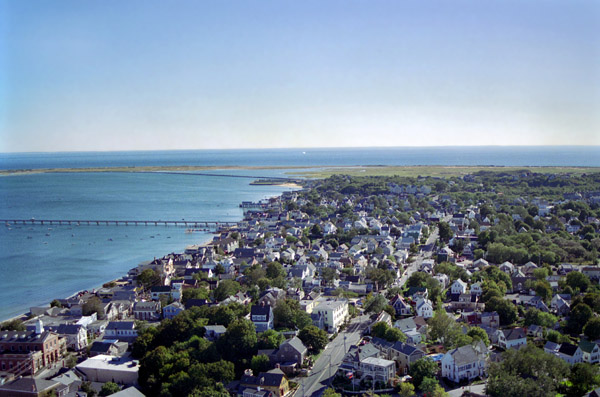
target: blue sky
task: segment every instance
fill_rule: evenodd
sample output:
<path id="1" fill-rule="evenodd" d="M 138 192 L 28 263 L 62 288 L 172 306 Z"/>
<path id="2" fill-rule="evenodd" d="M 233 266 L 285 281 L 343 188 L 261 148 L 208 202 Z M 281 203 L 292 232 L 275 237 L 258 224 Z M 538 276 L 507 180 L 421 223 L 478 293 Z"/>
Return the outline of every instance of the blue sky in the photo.
<path id="1" fill-rule="evenodd" d="M 460 1 L 264 1 L 38 1 L 0 0 L 0 152 L 292 147 L 485 145 L 600 145 L 600 1 Z"/>

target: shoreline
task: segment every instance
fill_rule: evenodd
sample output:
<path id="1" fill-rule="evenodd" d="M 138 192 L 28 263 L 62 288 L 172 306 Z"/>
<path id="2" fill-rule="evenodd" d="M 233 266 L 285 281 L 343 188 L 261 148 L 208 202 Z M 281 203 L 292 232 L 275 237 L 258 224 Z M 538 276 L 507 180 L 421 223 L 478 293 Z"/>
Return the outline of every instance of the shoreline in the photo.
<path id="1" fill-rule="evenodd" d="M 322 178 L 337 174 L 359 175 L 366 176 L 387 176 L 391 175 L 406 176 L 431 176 L 444 177 L 459 176 L 480 171 L 503 172 L 522 170 L 543 173 L 571 173 L 580 174 L 589 172 L 593 173 L 600 172 L 600 167 L 585 166 L 512 166 L 476 165 L 407 165 L 403 166 L 373 165 L 345 165 L 341 166 L 323 165 L 315 165 L 313 166 L 148 166 L 114 167 L 66 168 L 52 168 L 0 170 L 0 176 L 13 176 L 52 173 L 137 173 L 184 172 L 205 171 L 230 170 L 293 170 L 293 172 L 286 172 L 287 175 L 305 178 Z"/>
<path id="2" fill-rule="evenodd" d="M 120 276 L 107 281 L 104 281 L 100 284 L 94 287 L 87 289 L 80 289 L 63 298 L 59 296 L 53 299 L 68 299 L 76 296 L 84 292 L 94 292 L 99 290 L 105 284 L 112 282 L 118 282 L 126 275 L 128 270 L 136 267 L 141 263 L 139 263 L 128 269 Z M 0 319 L 0 324 L 15 320 L 21 320 L 24 322 L 38 316 L 32 316 L 30 309 L 29 311 L 16 314 L 4 319 Z M 213 237 L 220 233 L 216 230 L 213 232 L 207 232 L 206 240 L 196 243 L 200 246 L 206 246 L 211 242 Z M 283 187 L 302 189 L 302 186 L 294 183 L 283 183 L 275 185 Z M 51 301 L 31 307 L 45 307 L 50 308 Z M 235 221 L 236 227 L 244 219 L 242 215 L 242 218 Z M 283 190 L 280 193 L 269 197 L 281 197 Z M 181 253 L 185 250 L 185 246 L 181 248 Z M 231 227 L 227 227 L 228 231 Z M 163 254 L 168 256 L 168 253 Z"/>

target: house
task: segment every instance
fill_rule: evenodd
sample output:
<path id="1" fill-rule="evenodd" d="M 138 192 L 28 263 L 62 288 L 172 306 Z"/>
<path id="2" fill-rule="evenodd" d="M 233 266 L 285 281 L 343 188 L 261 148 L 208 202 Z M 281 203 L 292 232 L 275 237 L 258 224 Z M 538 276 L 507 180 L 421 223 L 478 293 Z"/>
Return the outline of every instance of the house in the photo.
<path id="1" fill-rule="evenodd" d="M 390 342 L 386 340 L 378 338 L 373 338 L 372 343 L 375 346 L 380 350 L 384 358 L 395 361 L 397 369 L 400 374 L 407 374 L 411 364 L 419 359 L 424 357 L 425 353 L 414 344 L 399 342 Z"/>
<path id="2" fill-rule="evenodd" d="M 89 357 L 92 357 L 100 355 L 119 356 L 124 354 L 127 350 L 129 345 L 125 342 L 119 342 L 116 340 L 106 340 L 93 342 L 90 348 Z"/>
<path id="3" fill-rule="evenodd" d="M 500 330 L 496 331 L 498 342 L 498 346 L 506 350 L 514 348 L 518 349 L 523 346 L 527 344 L 526 335 L 522 328 L 514 328 L 512 329 Z"/>
<path id="4" fill-rule="evenodd" d="M 85 327 L 81 325 L 73 324 L 62 324 L 57 327 L 55 331 L 60 335 L 66 337 L 67 348 L 76 351 L 81 351 L 87 347 L 87 331 Z"/>
<path id="5" fill-rule="evenodd" d="M 242 397 L 247 395 L 246 393 L 246 389 L 255 390 L 262 390 L 273 393 L 273 396 L 278 397 L 284 397 L 289 391 L 289 383 L 283 372 L 279 369 L 274 369 L 267 372 L 260 372 L 256 377 L 248 373 L 244 374 L 240 380 L 240 383 L 237 395 Z"/>
<path id="6" fill-rule="evenodd" d="M 452 283 L 450 288 L 451 290 L 451 294 L 462 294 L 466 293 L 468 289 L 468 284 L 461 280 L 462 279 L 457 279 Z"/>
<path id="7" fill-rule="evenodd" d="M 392 298 L 390 302 L 390 305 L 395 308 L 396 314 L 403 316 L 406 315 L 411 315 L 412 313 L 412 307 L 404 301 L 404 300 L 400 294 L 398 294 Z"/>
<path id="8" fill-rule="evenodd" d="M 381 382 L 387 385 L 394 377 L 396 372 L 395 361 L 372 357 L 367 357 L 360 362 L 359 368 L 360 380 Z"/>
<path id="9" fill-rule="evenodd" d="M 331 333 L 336 333 L 348 316 L 348 300 L 331 300 L 323 301 L 316 306 L 312 311 L 311 316 L 314 325 Z"/>
<path id="10" fill-rule="evenodd" d="M 573 364 L 583 362 L 583 352 L 580 347 L 569 343 L 562 343 L 559 348 L 557 353 L 558 357 L 562 359 L 569 364 L 573 365 Z"/>
<path id="11" fill-rule="evenodd" d="M 533 324 L 527 328 L 527 335 L 536 338 L 543 338 L 544 331 L 543 327 Z"/>
<path id="12" fill-rule="evenodd" d="M 579 344 L 579 348 L 581 349 L 582 353 L 582 361 L 593 364 L 600 362 L 600 348 L 598 343 L 587 341 L 589 340 L 582 340 Z"/>
<path id="13" fill-rule="evenodd" d="M 132 340 L 137 338 L 137 332 L 134 321 L 110 321 L 105 330 L 104 338 L 107 339 Z"/>
<path id="14" fill-rule="evenodd" d="M 600 267 L 598 266 L 588 266 L 582 268 L 582 273 L 589 277 L 591 279 L 590 280 L 598 282 L 599 279 L 600 281 Z"/>
<path id="15" fill-rule="evenodd" d="M 272 364 L 278 364 L 283 372 L 288 373 L 293 373 L 302 366 L 307 352 L 307 348 L 298 337 L 294 336 L 294 337 L 283 342 L 276 351 L 273 352 L 270 356 L 270 360 Z"/>
<path id="16" fill-rule="evenodd" d="M 217 339 L 226 332 L 226 328 L 222 325 L 207 325 L 203 328 L 205 328 L 205 333 L 204 337 L 209 340 L 213 341 Z"/>
<path id="17" fill-rule="evenodd" d="M 442 377 L 446 378 L 458 384 L 463 379 L 471 380 L 477 377 L 482 377 L 486 375 L 486 363 L 488 351 L 485 345 L 482 341 L 478 341 L 477 343 L 460 347 L 449 351 L 441 358 L 442 373 Z"/>
<path id="18" fill-rule="evenodd" d="M 360 362 L 366 358 L 371 357 L 381 357 L 381 353 L 379 348 L 372 343 L 367 343 L 362 346 L 358 346 L 354 345 L 350 346 L 348 353 L 346 353 L 338 370 L 338 373 L 345 376 L 347 372 L 351 371 L 355 373 L 359 372 L 360 366 Z"/>
<path id="19" fill-rule="evenodd" d="M 171 319 L 184 310 L 186 308 L 179 302 L 173 302 L 163 308 L 163 318 L 167 319 Z"/>
<path id="20" fill-rule="evenodd" d="M 471 285 L 470 291 L 472 295 L 481 296 L 483 293 L 482 287 L 480 282 L 476 282 Z"/>
<path id="21" fill-rule="evenodd" d="M 251 308 L 251 320 L 254 324 L 256 328 L 256 332 L 263 332 L 270 329 L 274 329 L 273 318 L 273 311 L 271 306 L 264 303 L 257 305 L 253 305 Z"/>
<path id="22" fill-rule="evenodd" d="M 160 320 L 161 312 L 161 306 L 160 302 L 151 301 L 149 302 L 135 302 L 133 309 L 133 312 L 135 319 L 145 321 L 156 321 Z"/>
<path id="23" fill-rule="evenodd" d="M 422 299 L 417 301 L 416 307 L 416 311 L 417 315 L 422 317 L 425 318 L 429 318 L 433 317 L 433 307 L 431 301 L 427 299 Z"/>
<path id="24" fill-rule="evenodd" d="M 548 341 L 544 346 L 543 350 L 547 353 L 555 355 L 558 355 L 558 351 L 560 348 L 560 344 L 555 343 L 550 341 Z"/>
<path id="25" fill-rule="evenodd" d="M 495 312 L 485 312 L 481 313 L 481 324 L 485 326 L 493 328 L 497 328 L 499 325 L 499 315 L 498 313 L 494 311 Z"/>

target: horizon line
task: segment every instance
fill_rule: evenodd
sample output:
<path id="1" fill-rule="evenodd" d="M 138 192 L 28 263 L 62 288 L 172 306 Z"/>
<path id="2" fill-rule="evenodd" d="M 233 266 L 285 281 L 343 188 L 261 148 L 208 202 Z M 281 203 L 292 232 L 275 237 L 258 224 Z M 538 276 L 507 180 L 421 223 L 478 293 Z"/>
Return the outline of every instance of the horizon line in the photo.
<path id="1" fill-rule="evenodd" d="M 70 150 L 48 151 L 0 151 L 0 154 L 52 154 L 91 153 L 113 153 L 136 152 L 179 152 L 202 151 L 231 151 L 254 150 L 258 151 L 263 150 L 328 150 L 363 149 L 395 149 L 404 148 L 409 149 L 432 148 L 488 148 L 492 147 L 499 148 L 518 148 L 585 148 L 596 148 L 600 149 L 600 145 L 563 145 L 559 144 L 541 145 L 498 145 L 490 144 L 488 145 L 418 145 L 396 146 L 326 146 L 304 147 L 251 147 L 229 148 L 197 148 L 175 149 L 128 149 L 106 150 Z"/>

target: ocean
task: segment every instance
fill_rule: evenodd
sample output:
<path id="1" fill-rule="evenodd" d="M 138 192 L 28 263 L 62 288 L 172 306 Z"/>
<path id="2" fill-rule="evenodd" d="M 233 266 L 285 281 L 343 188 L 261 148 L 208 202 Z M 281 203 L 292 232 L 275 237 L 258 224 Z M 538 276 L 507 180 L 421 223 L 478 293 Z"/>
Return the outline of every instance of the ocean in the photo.
<path id="1" fill-rule="evenodd" d="M 0 218 L 36 219 L 195 220 L 222 221 L 239 221 L 242 217 L 241 202 L 275 196 L 290 188 L 278 186 L 254 186 L 251 179 L 208 176 L 152 173 L 53 173 L 49 174 L 25 174 L 0 177 Z M 0 320 L 28 311 L 30 307 L 48 304 L 52 299 L 68 296 L 78 291 L 95 288 L 107 281 L 120 277 L 141 262 L 173 252 L 182 252 L 186 245 L 203 243 L 213 236 L 202 232 L 187 233 L 185 227 L 165 226 L 62 226 L 0 225 Z M 418 148 L 214 150 L 137 152 L 35 153 L 0 153 L 0 169 L 74 168 L 188 165 L 222 167 L 228 166 L 307 167 L 342 165 L 478 165 L 513 166 L 600 166 L 600 147 L 457 147 L 435 148 Z M 250 170 L 216 170 L 209 173 L 262 176 L 286 176 L 287 169 L 254 169 Z"/>

